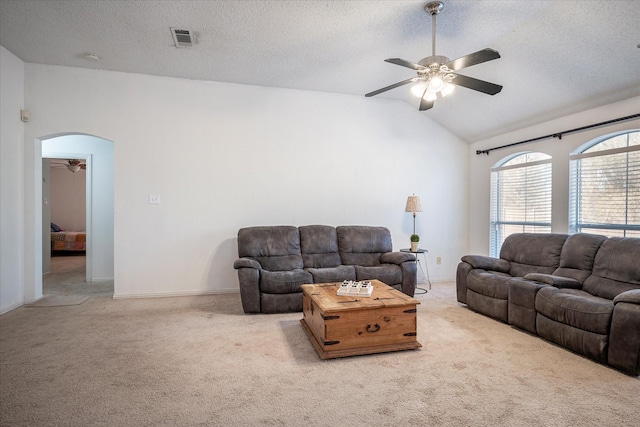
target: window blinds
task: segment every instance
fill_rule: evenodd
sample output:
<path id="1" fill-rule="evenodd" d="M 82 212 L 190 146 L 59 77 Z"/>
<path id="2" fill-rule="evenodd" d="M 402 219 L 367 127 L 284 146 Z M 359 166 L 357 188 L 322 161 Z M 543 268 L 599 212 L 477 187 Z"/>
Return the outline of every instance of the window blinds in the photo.
<path id="1" fill-rule="evenodd" d="M 575 154 L 570 156 L 570 232 L 586 232 L 611 236 L 640 237 L 640 145 Z"/>
<path id="2" fill-rule="evenodd" d="M 504 240 L 508 235 L 519 232 L 542 233 L 547 233 L 551 231 L 552 199 L 552 172 L 551 159 L 492 168 L 491 181 L 491 217 L 490 256 L 497 256 Z"/>

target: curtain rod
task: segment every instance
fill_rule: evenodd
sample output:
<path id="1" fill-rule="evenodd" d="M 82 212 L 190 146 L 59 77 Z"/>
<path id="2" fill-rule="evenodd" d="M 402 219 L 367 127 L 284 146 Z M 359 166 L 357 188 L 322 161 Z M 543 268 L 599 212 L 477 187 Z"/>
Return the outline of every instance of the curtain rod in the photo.
<path id="1" fill-rule="evenodd" d="M 491 148 L 484 150 L 477 150 L 476 155 L 485 154 L 489 155 L 491 151 L 518 145 L 537 141 L 550 138 L 555 138 L 562 139 L 562 135 L 579 132 L 593 128 L 604 126 L 640 117 L 640 113 L 635 114 L 606 121 L 585 126 L 551 134 L 535 138 Z"/>

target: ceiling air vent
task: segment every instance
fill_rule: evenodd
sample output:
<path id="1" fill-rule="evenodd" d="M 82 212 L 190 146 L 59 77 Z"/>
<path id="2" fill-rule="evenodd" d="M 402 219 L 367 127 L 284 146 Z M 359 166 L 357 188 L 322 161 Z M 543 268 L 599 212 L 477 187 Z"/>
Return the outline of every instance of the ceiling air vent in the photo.
<path id="1" fill-rule="evenodd" d="M 171 27 L 171 32 L 174 40 L 175 46 L 179 48 L 186 47 L 192 47 L 195 42 L 195 35 L 193 31 L 181 28 Z"/>

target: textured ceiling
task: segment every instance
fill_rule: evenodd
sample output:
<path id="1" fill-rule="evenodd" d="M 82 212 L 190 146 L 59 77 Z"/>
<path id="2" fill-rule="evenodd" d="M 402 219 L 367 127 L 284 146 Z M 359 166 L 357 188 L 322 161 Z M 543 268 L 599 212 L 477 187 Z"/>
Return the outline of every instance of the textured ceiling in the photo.
<path id="1" fill-rule="evenodd" d="M 414 62 L 431 54 L 431 17 L 422 9 L 427 1 L 111 1 L 0 0 L 0 44 L 26 62 L 89 68 L 274 87 L 360 95 L 416 75 L 413 70 L 383 62 L 384 58 L 398 57 Z M 504 85 L 502 92 L 492 97 L 460 87 L 450 97 L 437 101 L 434 109 L 421 113 L 471 142 L 565 115 L 640 95 L 640 1 L 507 1 L 447 0 L 437 20 L 436 53 L 453 59 L 487 47 L 498 50 L 503 58 L 465 69 L 462 74 Z M 169 27 L 184 27 L 198 32 L 198 43 L 192 48 L 175 49 Z M 408 85 L 371 98 L 367 102 L 406 102 L 418 109 L 418 99 L 410 97 Z M 99 63 L 83 58 L 88 51 L 101 57 Z"/>

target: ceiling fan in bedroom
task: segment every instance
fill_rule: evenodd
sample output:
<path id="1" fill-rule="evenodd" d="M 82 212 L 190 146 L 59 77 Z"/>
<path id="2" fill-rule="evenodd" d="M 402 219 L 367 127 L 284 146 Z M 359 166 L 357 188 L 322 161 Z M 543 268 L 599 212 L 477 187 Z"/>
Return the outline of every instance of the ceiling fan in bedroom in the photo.
<path id="1" fill-rule="evenodd" d="M 428 3 L 423 9 L 432 16 L 432 55 L 415 63 L 399 58 L 391 58 L 384 61 L 412 69 L 418 72 L 416 76 L 366 94 L 365 97 L 371 97 L 395 88 L 411 83 L 415 83 L 411 89 L 412 93 L 420 99 L 419 111 L 423 111 L 432 108 L 436 99 L 440 96 L 444 97 L 452 93 L 456 86 L 460 86 L 494 96 L 502 90 L 502 86 L 496 84 L 459 74 L 458 70 L 485 62 L 500 58 L 500 54 L 495 50 L 487 48 L 453 60 L 441 55 L 436 55 L 436 17 L 443 8 L 444 4 L 440 1 L 434 1 Z"/>
<path id="2" fill-rule="evenodd" d="M 79 159 L 69 159 L 63 162 L 58 162 L 54 160 L 51 161 L 51 165 L 54 167 L 66 167 L 66 169 L 74 173 L 80 170 L 86 170 L 86 163 L 84 163 Z"/>

